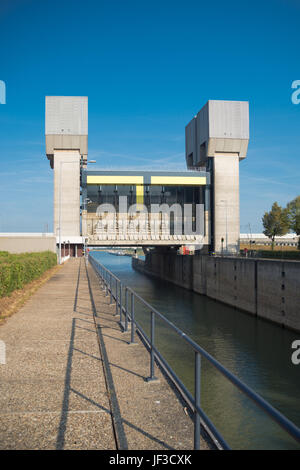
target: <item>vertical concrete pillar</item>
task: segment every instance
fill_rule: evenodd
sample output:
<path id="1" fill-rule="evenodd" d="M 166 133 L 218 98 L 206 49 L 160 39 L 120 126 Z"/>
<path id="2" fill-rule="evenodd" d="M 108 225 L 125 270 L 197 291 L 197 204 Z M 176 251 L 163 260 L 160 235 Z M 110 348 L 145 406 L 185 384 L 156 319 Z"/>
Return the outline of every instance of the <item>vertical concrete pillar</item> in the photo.
<path id="1" fill-rule="evenodd" d="M 61 236 L 80 236 L 80 154 L 78 150 L 55 150 L 54 153 L 53 163 L 54 175 L 54 227 L 56 235 L 59 236 L 59 226 L 61 226 Z"/>
<path id="2" fill-rule="evenodd" d="M 211 241 L 210 246 L 216 253 L 237 253 L 239 249 L 240 227 L 239 194 L 239 161 L 246 159 L 249 139 L 249 102 L 235 101 L 209 100 L 206 104 L 190 122 L 186 127 L 186 160 L 188 168 L 199 170 L 204 167 L 211 173 L 212 181 L 212 195 L 210 208 L 211 218 Z"/>
<path id="3" fill-rule="evenodd" d="M 45 120 L 46 154 L 50 162 L 51 167 L 54 171 L 54 231 L 57 237 L 66 238 L 80 236 L 80 165 L 86 166 L 88 147 L 88 98 L 83 96 L 47 96 L 45 102 L 46 107 Z"/>
<path id="4" fill-rule="evenodd" d="M 214 186 L 214 248 L 215 252 L 234 253 L 239 252 L 240 224 L 239 193 L 239 155 L 219 155 L 213 158 Z"/>

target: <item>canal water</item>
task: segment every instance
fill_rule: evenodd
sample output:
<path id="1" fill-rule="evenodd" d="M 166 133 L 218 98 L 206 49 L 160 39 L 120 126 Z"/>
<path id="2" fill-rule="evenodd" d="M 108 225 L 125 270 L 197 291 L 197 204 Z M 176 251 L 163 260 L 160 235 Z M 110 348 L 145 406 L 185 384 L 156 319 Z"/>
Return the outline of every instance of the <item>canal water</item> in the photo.
<path id="1" fill-rule="evenodd" d="M 291 361 L 291 345 L 294 340 L 300 338 L 300 334 L 292 332 L 200 295 L 163 281 L 148 277 L 133 270 L 131 266 L 131 258 L 126 256 L 117 256 L 103 252 L 94 252 L 92 255 L 141 296 L 231 371 L 287 417 L 300 427 L 300 366 L 293 365 Z M 300 449 L 300 446 L 259 409 L 203 359 L 202 363 L 201 394 L 201 406 L 233 449 Z M 194 356 L 188 345 L 162 323 L 158 321 L 156 327 L 156 341 L 157 347 L 189 389 L 193 391 Z M 136 304 L 136 320 L 149 332 L 149 313 L 140 305 Z"/>

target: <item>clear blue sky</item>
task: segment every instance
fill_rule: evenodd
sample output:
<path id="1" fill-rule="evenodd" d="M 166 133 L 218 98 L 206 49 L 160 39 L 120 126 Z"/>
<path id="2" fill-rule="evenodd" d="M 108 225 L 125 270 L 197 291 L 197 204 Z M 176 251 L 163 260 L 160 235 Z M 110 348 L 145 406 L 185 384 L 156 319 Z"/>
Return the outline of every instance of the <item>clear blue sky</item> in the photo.
<path id="1" fill-rule="evenodd" d="M 89 158 L 98 160 L 95 168 L 121 168 L 132 167 L 180 170 L 185 168 L 184 149 L 184 127 L 208 99 L 249 100 L 251 140 L 247 159 L 240 164 L 241 231 L 245 232 L 249 222 L 253 232 L 261 231 L 261 217 L 276 199 L 282 205 L 300 194 L 300 106 L 291 103 L 291 82 L 300 78 L 300 4 L 298 0 L 202 1 L 196 0 L 174 1 L 12 0 L 0 0 L 0 40 L 1 48 L 0 79 L 7 83 L 7 105 L 0 105 L 0 231 L 44 231 L 46 224 L 52 230 L 53 175 L 45 155 L 44 130 L 44 95 L 89 95 Z"/>

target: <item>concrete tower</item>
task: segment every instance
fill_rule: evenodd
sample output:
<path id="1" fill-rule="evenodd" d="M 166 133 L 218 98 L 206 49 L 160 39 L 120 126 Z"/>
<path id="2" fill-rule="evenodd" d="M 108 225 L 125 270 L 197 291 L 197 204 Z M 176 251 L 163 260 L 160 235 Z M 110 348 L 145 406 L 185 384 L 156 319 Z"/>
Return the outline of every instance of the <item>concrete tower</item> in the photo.
<path id="1" fill-rule="evenodd" d="M 46 124 L 45 128 L 46 140 L 46 153 L 50 163 L 51 167 L 54 171 L 54 233 L 59 237 L 78 237 L 80 234 L 80 167 L 86 165 L 88 149 L 88 97 L 53 96 L 46 96 Z"/>
<path id="2" fill-rule="evenodd" d="M 186 162 L 189 169 L 200 169 L 204 168 L 211 172 L 211 182 L 212 186 L 211 197 L 211 230 L 212 248 L 217 252 L 234 253 L 239 250 L 240 223 L 239 208 L 239 161 L 246 157 L 249 139 L 249 103 L 238 101 L 223 101 L 209 100 L 206 104 L 190 122 L 185 128 L 186 148 Z"/>

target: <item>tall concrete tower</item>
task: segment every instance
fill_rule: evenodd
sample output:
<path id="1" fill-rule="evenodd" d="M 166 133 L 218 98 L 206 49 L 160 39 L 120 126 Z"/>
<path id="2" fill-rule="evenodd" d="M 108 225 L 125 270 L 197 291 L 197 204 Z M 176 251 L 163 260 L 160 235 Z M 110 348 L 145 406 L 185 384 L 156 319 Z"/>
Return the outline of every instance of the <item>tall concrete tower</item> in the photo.
<path id="1" fill-rule="evenodd" d="M 236 253 L 239 249 L 240 225 L 239 202 L 239 161 L 246 157 L 249 139 L 249 103 L 238 101 L 225 101 L 209 100 L 206 104 L 190 122 L 185 128 L 186 148 L 186 162 L 189 169 L 205 169 L 211 172 L 211 232 L 212 246 L 215 252 Z"/>
<path id="2" fill-rule="evenodd" d="M 46 153 L 50 163 L 51 167 L 54 171 L 54 233 L 58 236 L 65 237 L 80 236 L 80 167 L 86 165 L 88 149 L 88 98 L 79 96 L 74 97 L 68 96 L 46 96 L 46 124 L 45 128 L 46 140 Z"/>

